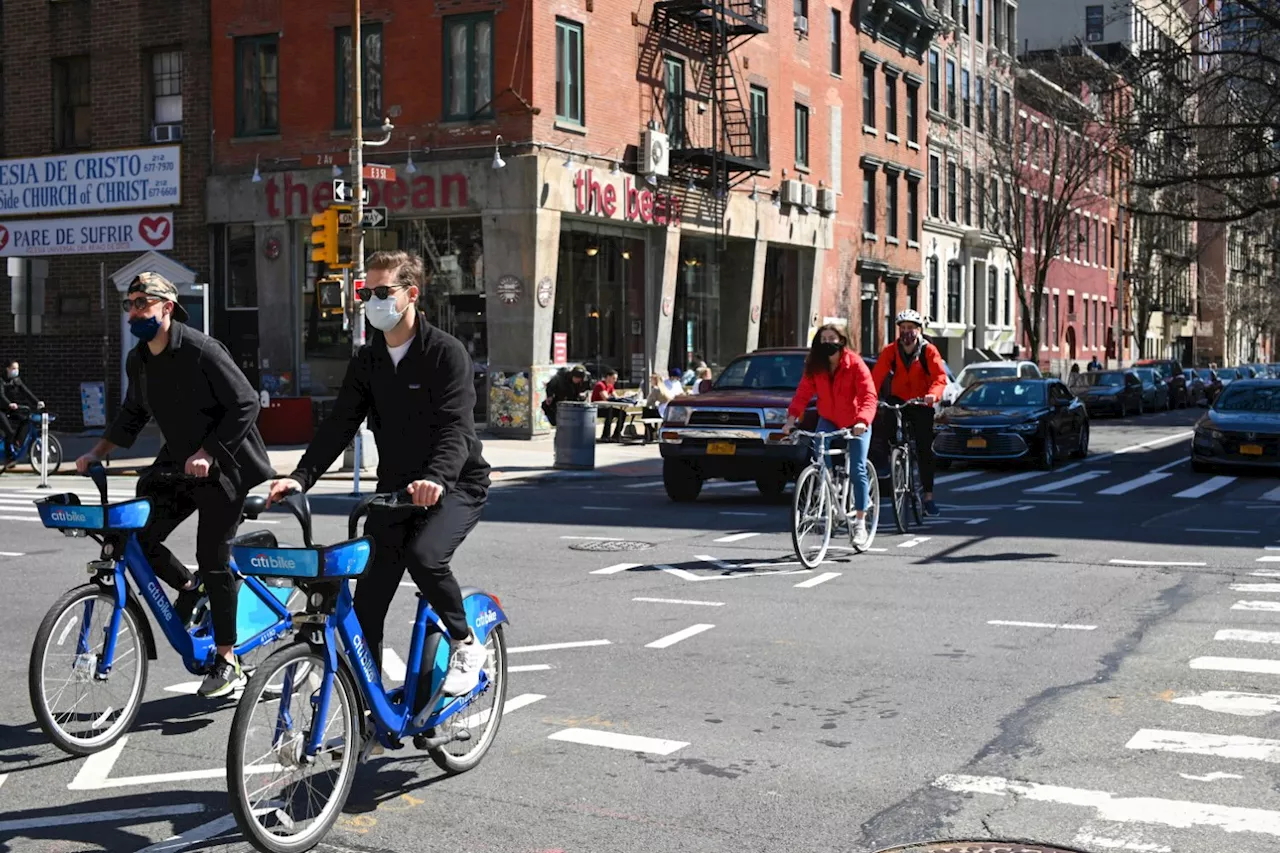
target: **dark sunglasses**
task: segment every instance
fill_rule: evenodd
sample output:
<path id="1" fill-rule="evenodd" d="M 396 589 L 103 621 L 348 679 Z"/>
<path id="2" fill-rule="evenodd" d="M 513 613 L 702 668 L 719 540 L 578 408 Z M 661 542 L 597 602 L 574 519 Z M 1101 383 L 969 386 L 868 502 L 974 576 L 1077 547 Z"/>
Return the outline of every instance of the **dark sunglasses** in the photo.
<path id="1" fill-rule="evenodd" d="M 368 301 L 375 296 L 380 299 L 386 299 L 393 290 L 402 289 L 408 285 L 392 285 L 388 286 L 380 286 L 372 288 L 361 288 L 356 291 L 357 295 L 361 301 Z"/>
<path id="2" fill-rule="evenodd" d="M 134 299 L 126 298 L 122 300 L 122 305 L 125 312 L 131 309 L 143 310 L 155 303 L 163 300 L 153 297 L 135 297 Z"/>

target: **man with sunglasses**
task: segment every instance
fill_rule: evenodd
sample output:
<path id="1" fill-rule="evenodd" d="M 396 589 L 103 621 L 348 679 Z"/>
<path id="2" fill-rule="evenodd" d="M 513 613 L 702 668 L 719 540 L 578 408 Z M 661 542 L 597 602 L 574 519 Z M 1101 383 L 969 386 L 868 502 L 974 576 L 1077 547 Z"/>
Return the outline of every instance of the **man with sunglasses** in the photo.
<path id="1" fill-rule="evenodd" d="M 188 316 L 172 283 L 155 272 L 141 272 L 130 285 L 123 301 L 131 332 L 140 341 L 126 358 L 127 393 L 118 414 L 95 448 L 75 461 L 80 474 L 118 447 L 129 447 L 153 417 L 165 439 L 151 470 L 138 481 L 137 494 L 152 499 L 151 520 L 138 539 L 157 576 L 180 591 L 174 610 L 184 623 L 188 622 L 203 590 L 207 594 L 218 654 L 198 693 L 203 697 L 223 697 L 243 685 L 245 678 L 235 654 L 237 585 L 229 566 L 229 542 L 240 525 L 246 493 L 275 474 L 256 424 L 260 406 L 258 395 L 221 342 L 185 325 Z M 198 514 L 196 549 L 199 580 L 161 543 L 194 512 Z M 195 478 L 196 482 L 178 482 L 155 475 L 180 472 Z"/>
<path id="2" fill-rule="evenodd" d="M 271 484 L 269 502 L 311 487 L 347 447 L 367 417 L 378 445 L 378 492 L 409 491 L 416 506 L 433 508 L 428 514 L 409 509 L 371 515 L 364 530 L 374 541 L 373 563 L 357 586 L 354 608 L 375 659 L 380 662 L 386 615 L 406 568 L 447 629 L 454 646 L 442 691 L 449 695 L 465 695 L 476 687 L 488 654 L 468 628 L 460 588 L 449 567 L 454 552 L 478 522 L 489 490 L 489 466 L 483 458 L 474 423 L 475 395 L 472 360 L 460 340 L 428 323 L 416 308 L 427 279 L 422 259 L 403 251 L 375 252 L 367 261 L 366 286 L 358 292 L 368 322 L 376 331 L 351 360 L 332 410 L 292 475 Z"/>

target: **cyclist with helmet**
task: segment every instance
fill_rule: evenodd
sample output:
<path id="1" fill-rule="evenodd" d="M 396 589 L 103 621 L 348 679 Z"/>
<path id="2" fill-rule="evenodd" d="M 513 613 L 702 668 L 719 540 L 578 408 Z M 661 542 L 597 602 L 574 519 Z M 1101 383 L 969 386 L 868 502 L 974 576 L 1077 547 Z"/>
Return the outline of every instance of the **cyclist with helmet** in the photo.
<path id="1" fill-rule="evenodd" d="M 821 327 L 815 335 L 801 381 L 789 407 L 783 433 L 790 433 L 812 399 L 816 396 L 818 415 L 817 432 L 831 432 L 851 428 L 854 435 L 846 447 L 855 506 L 854 544 L 863 546 L 868 540 L 865 518 L 870 496 L 867 475 L 867 460 L 871 436 L 871 427 L 877 411 L 877 396 L 871 373 L 862 358 L 850 348 L 848 339 L 838 326 L 829 324 Z"/>
<path id="2" fill-rule="evenodd" d="M 935 460 L 932 450 L 934 413 L 933 405 L 941 398 L 947 383 L 946 366 L 937 348 L 923 339 L 923 317 L 915 310 L 907 309 L 897 315 L 895 321 L 899 337 L 881 351 L 872 374 L 874 386 L 885 401 L 898 406 L 909 399 L 924 398 L 925 405 L 911 406 L 903 410 L 904 423 L 915 439 L 921 483 L 924 493 L 924 509 L 927 516 L 936 517 L 939 513 L 934 497 Z M 893 432 L 887 419 L 879 433 L 887 437 Z"/>

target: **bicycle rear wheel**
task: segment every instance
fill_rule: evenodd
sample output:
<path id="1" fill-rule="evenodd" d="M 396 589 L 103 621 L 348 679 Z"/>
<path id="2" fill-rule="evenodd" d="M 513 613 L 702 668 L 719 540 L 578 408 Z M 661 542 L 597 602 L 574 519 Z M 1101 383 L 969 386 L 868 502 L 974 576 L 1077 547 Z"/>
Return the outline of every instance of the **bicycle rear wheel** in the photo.
<path id="1" fill-rule="evenodd" d="M 833 510 L 821 471 L 814 465 L 803 470 L 797 480 L 793 496 L 793 509 L 791 523 L 793 546 L 798 559 L 806 568 L 812 569 L 819 565 L 825 557 L 831 539 L 833 524 Z"/>
<path id="2" fill-rule="evenodd" d="M 451 774 L 458 774 L 472 769 L 478 765 L 495 739 L 502 717 L 507 689 L 507 663 L 504 627 L 500 624 L 490 633 L 485 645 L 489 655 L 483 670 L 490 681 L 487 687 L 468 707 L 427 732 L 430 737 L 467 730 L 471 735 L 468 739 L 455 741 L 429 751 L 430 756 L 437 766 Z"/>
<path id="3" fill-rule="evenodd" d="M 63 458 L 62 448 L 57 438 L 51 434 L 48 436 L 49 442 L 48 475 L 52 475 L 57 473 L 61 465 Z M 28 460 L 31 468 L 36 475 L 40 475 L 41 440 L 37 437 L 33 442 L 29 453 Z"/>
<path id="4" fill-rule="evenodd" d="M 855 552 L 861 553 L 871 548 L 877 532 L 880 520 L 880 497 L 879 476 L 872 462 L 868 460 L 866 464 L 869 487 L 868 503 L 866 512 L 865 523 L 868 535 L 865 544 L 860 547 L 853 545 Z"/>
<path id="5" fill-rule="evenodd" d="M 896 447 L 891 450 L 890 465 L 890 476 L 892 492 L 892 504 L 897 532 L 904 534 L 908 532 L 909 526 L 907 513 L 911 486 L 909 472 L 907 451 L 901 447 Z"/>
<path id="6" fill-rule="evenodd" d="M 271 654 L 249 681 L 237 707 L 227 748 L 227 784 L 236 823 L 254 848 L 269 853 L 300 853 L 316 846 L 339 817 L 351 789 L 360 752 L 362 712 L 356 689 L 345 669 L 340 668 L 334 677 L 329 702 L 330 719 L 315 721 L 324 668 L 323 656 L 303 642 Z M 303 757 L 305 743 L 314 725 L 323 726 L 321 750 L 312 758 Z"/>

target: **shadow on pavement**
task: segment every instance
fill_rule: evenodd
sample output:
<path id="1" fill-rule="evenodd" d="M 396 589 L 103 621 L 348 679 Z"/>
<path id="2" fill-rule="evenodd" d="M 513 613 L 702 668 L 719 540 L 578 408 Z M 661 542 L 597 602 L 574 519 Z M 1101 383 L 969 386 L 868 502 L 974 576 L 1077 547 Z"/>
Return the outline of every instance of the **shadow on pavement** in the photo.
<path id="1" fill-rule="evenodd" d="M 131 831 L 130 827 L 143 827 L 172 821 L 176 833 L 218 818 L 227 812 L 227 795 L 225 791 L 196 791 L 170 790 L 98 798 L 87 804 L 83 802 L 10 812 L 6 816 L 6 821 L 23 821 L 29 825 L 16 829 L 0 829 L 6 837 L 0 841 L 0 853 L 6 853 L 31 850 L 33 841 L 38 849 L 68 849 L 67 844 L 82 844 L 85 849 L 117 851 L 140 850 L 153 844 L 157 833 L 163 837 L 167 831 L 146 835 Z M 101 821 L 90 820 L 95 812 L 118 812 Z M 145 813 L 130 816 L 126 810 L 147 809 Z M 184 846 L 183 850 L 198 850 L 200 845 Z"/>

